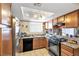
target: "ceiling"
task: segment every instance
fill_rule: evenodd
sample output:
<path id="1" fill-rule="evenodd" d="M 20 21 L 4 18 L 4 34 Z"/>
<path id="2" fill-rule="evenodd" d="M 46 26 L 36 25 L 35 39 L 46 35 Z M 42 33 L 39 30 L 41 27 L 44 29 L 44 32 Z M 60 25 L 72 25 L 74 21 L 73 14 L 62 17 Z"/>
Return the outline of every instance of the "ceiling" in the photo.
<path id="1" fill-rule="evenodd" d="M 41 22 L 42 21 L 43 22 L 48 21 L 48 20 L 53 18 L 54 13 L 42 11 L 43 10 L 31 9 L 33 8 L 23 7 L 22 5 L 21 9 L 23 17 L 23 20 L 31 21 L 37 21 Z M 30 20 L 28 20 L 28 19 L 29 19 Z"/>
<path id="2" fill-rule="evenodd" d="M 30 17 L 28 18 L 26 17 L 25 19 L 24 15 L 28 13 L 28 11 L 29 11 L 29 13 L 32 13 L 29 15 L 34 14 L 33 12 L 33 10 L 39 10 L 36 12 L 35 13 L 39 12 L 38 14 L 41 14 L 42 15 L 40 12 L 43 11 L 43 15 L 46 12 L 48 13 L 45 15 L 46 17 L 44 20 L 46 20 L 47 17 L 48 17 L 49 14 L 50 16 L 52 15 L 52 19 L 56 18 L 57 17 L 63 15 L 70 12 L 76 10 L 76 9 L 79 9 L 79 4 L 78 3 L 41 3 L 41 5 L 40 6 L 34 6 L 34 3 L 14 3 L 12 4 L 12 12 L 13 12 L 13 16 L 14 16 L 20 19 L 20 20 L 25 20 L 25 21 L 28 20 L 28 21 L 33 18 L 33 19 L 38 19 L 38 18 L 33 18 L 33 17 Z M 22 7 L 24 7 L 25 8 L 26 13 L 25 12 L 22 12 Z M 37 21 L 39 21 L 39 22 L 44 22 L 40 20 L 41 21 L 37 20 Z M 49 18 L 49 21 L 51 18 Z M 42 10 L 40 11 L 40 10 Z M 50 14 L 52 14 L 50 15 Z M 30 11 L 29 11 L 30 10 Z"/>

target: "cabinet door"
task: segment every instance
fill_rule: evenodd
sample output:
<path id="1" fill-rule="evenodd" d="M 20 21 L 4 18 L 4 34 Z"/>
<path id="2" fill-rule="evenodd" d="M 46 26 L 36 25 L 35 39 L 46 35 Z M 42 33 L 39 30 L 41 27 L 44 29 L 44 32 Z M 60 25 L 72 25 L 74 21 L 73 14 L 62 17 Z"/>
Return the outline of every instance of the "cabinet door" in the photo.
<path id="1" fill-rule="evenodd" d="M 48 43 L 47 39 L 42 37 L 43 38 L 40 37 L 38 38 L 34 38 L 33 41 L 33 49 L 36 49 L 46 47 L 47 48 L 48 47 Z"/>
<path id="2" fill-rule="evenodd" d="M 23 39 L 20 39 L 19 48 L 18 47 L 17 51 L 22 52 L 23 52 Z"/>
<path id="3" fill-rule="evenodd" d="M 11 33 L 12 29 L 10 28 L 3 28 L 2 31 L 2 55 L 6 55 L 4 56 L 10 55 L 8 56 L 12 55 L 12 31 Z"/>
<path id="4" fill-rule="evenodd" d="M 62 55 L 61 53 L 62 56 L 64 54 L 69 56 L 73 56 L 74 52 L 73 54 L 73 48 L 70 47 L 63 44 L 61 44 L 61 51 Z"/>
<path id="5" fill-rule="evenodd" d="M 73 28 L 74 27 L 78 27 L 78 12 L 75 12 L 71 13 L 65 16 L 65 27 Z"/>
<path id="6" fill-rule="evenodd" d="M 11 4 L 7 3 L 2 3 L 1 5 L 1 9 L 2 15 L 1 13 L 2 17 L 2 23 L 7 25 L 11 25 Z"/>
<path id="7" fill-rule="evenodd" d="M 39 42 L 38 38 L 34 38 L 33 41 L 33 49 L 35 49 L 39 48 Z"/>
<path id="8" fill-rule="evenodd" d="M 39 41 L 40 48 L 44 47 L 44 39 L 42 38 L 40 38 Z"/>
<path id="9" fill-rule="evenodd" d="M 77 11 L 71 14 L 71 18 L 72 22 L 71 22 L 73 25 L 73 27 L 78 27 L 78 19 L 79 21 L 78 16 L 78 12 Z"/>
<path id="10" fill-rule="evenodd" d="M 48 47 L 48 43 L 46 38 L 44 37 L 43 36 L 40 40 L 40 48 L 46 47 L 47 48 Z"/>
<path id="11" fill-rule="evenodd" d="M 61 55 L 64 56 L 64 55 L 67 56 L 73 56 L 73 53 L 70 52 L 66 50 L 61 48 Z"/>
<path id="12" fill-rule="evenodd" d="M 58 17 L 58 23 L 61 23 L 65 21 L 64 16 L 60 16 L 62 17 Z"/>
<path id="13" fill-rule="evenodd" d="M 36 42 L 34 38 L 33 40 L 33 49 L 37 48 L 36 47 Z"/>

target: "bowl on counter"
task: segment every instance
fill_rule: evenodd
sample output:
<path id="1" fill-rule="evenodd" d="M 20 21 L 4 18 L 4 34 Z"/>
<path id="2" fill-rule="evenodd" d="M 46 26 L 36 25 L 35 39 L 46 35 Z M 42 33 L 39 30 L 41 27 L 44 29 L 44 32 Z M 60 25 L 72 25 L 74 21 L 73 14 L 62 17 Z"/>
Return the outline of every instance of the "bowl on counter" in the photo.
<path id="1" fill-rule="evenodd" d="M 77 44 L 77 41 L 73 40 L 68 40 L 68 43 L 73 44 Z"/>

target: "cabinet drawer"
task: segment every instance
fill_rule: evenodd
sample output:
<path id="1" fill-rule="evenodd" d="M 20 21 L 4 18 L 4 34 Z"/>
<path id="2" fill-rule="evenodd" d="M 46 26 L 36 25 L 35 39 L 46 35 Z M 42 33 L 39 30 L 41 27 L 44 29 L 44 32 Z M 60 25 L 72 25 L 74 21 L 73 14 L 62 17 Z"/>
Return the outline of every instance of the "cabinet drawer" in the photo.
<path id="1" fill-rule="evenodd" d="M 61 49 L 61 54 L 62 56 L 66 55 L 69 56 L 73 56 L 73 53 L 70 52 L 62 48 Z"/>
<path id="2" fill-rule="evenodd" d="M 62 48 L 66 50 L 71 53 L 73 53 L 73 48 L 69 47 L 65 45 L 61 44 L 61 48 Z"/>

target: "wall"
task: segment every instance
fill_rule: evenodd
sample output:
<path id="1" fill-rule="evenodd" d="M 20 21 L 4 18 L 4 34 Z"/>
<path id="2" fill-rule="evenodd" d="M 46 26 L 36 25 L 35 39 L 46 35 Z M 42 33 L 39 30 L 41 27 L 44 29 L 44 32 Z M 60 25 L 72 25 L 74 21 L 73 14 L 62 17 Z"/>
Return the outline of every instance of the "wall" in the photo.
<path id="1" fill-rule="evenodd" d="M 30 23 L 26 22 L 20 22 L 20 31 L 23 32 L 28 33 L 29 32 L 28 25 Z M 27 27 L 26 28 L 26 26 L 27 26 Z"/>

